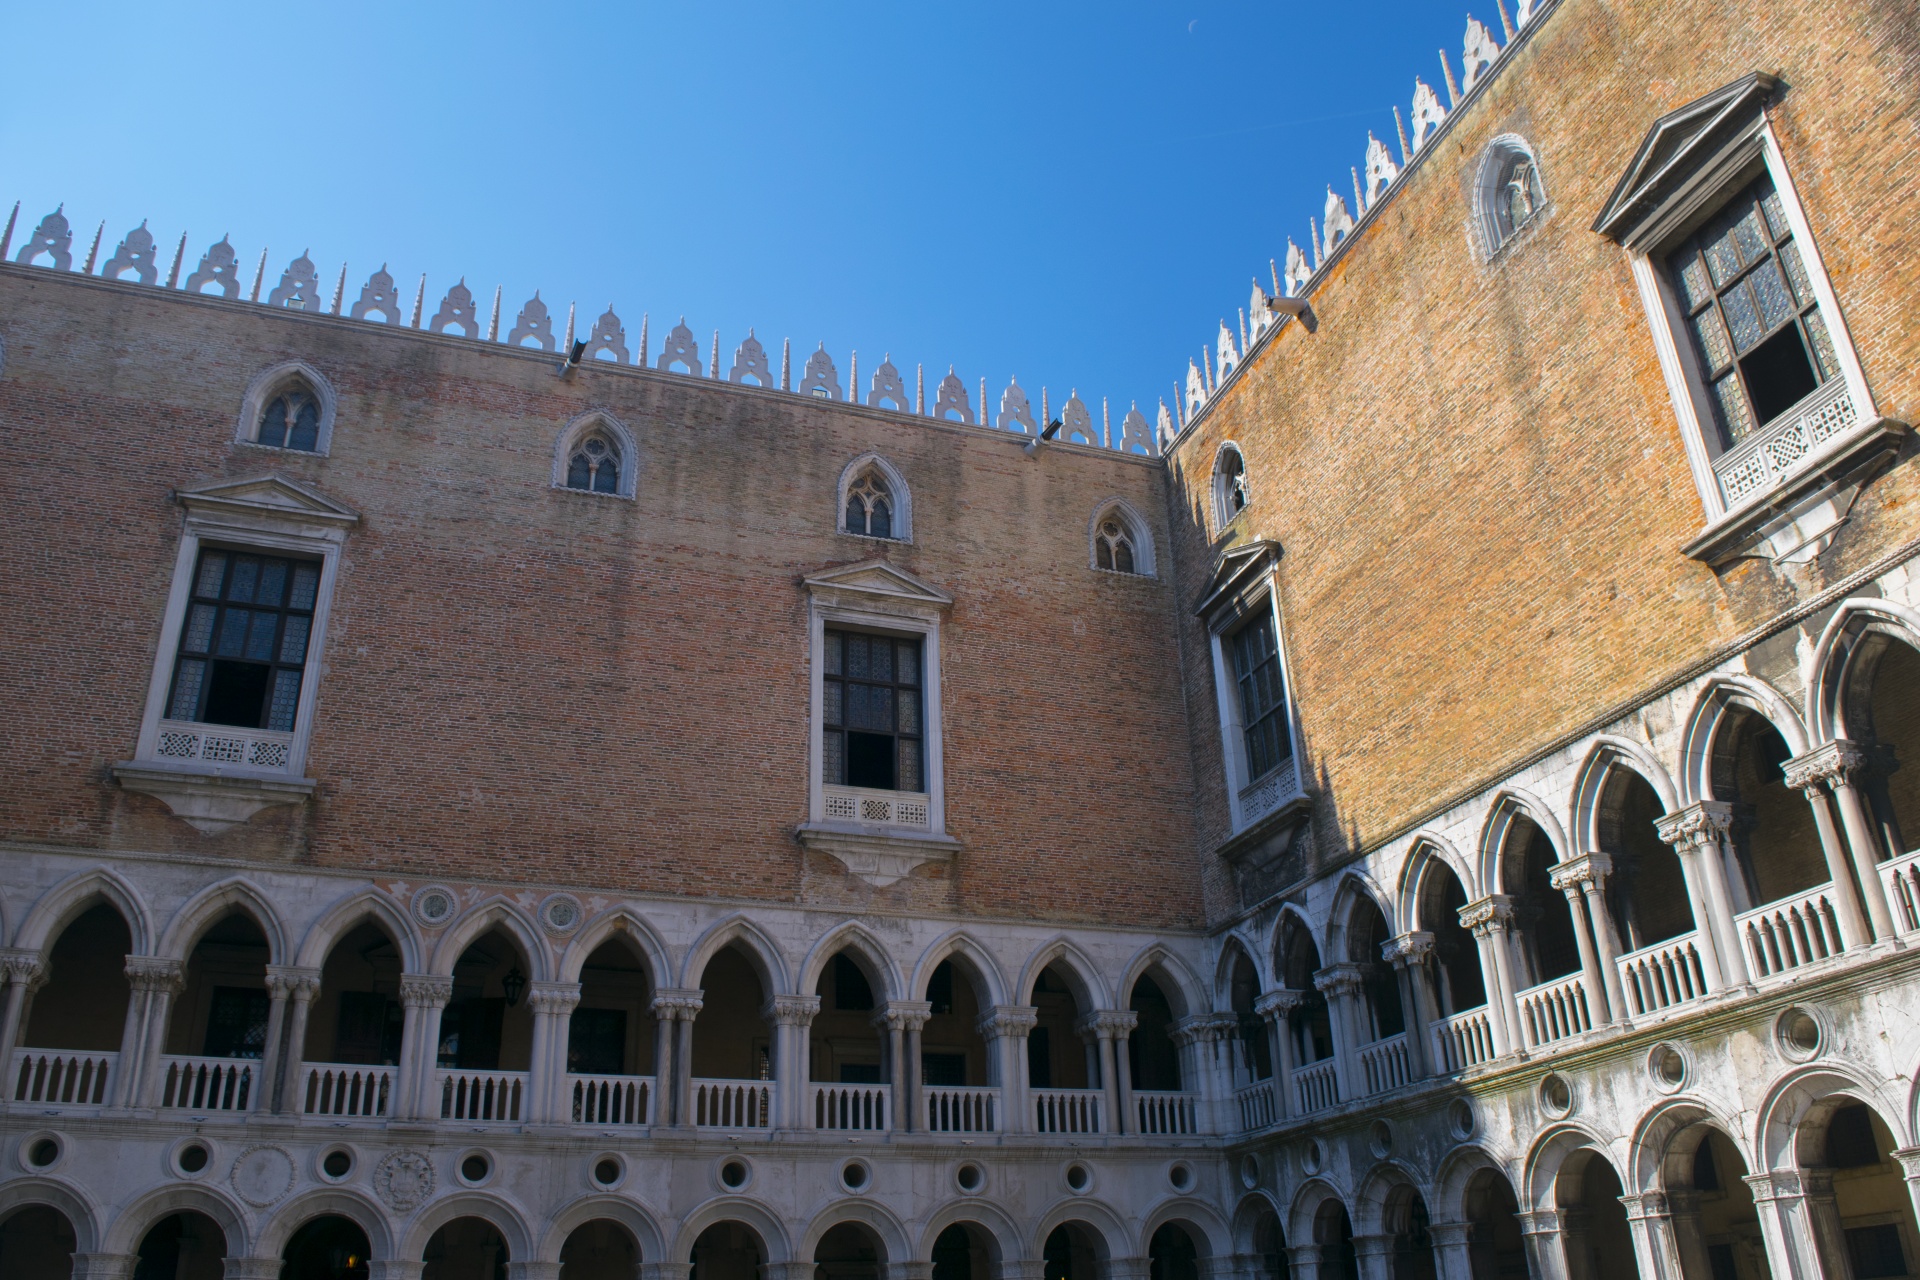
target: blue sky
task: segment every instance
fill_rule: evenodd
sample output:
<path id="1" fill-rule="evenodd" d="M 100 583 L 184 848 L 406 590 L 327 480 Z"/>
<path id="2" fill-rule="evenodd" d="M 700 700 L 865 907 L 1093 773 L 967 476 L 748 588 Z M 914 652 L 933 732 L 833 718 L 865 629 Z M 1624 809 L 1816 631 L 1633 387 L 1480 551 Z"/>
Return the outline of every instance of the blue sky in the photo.
<path id="1" fill-rule="evenodd" d="M 888 351 L 907 376 L 923 361 L 931 386 L 951 363 L 969 386 L 1069 389 L 1151 409 L 1240 306 L 1291 235 L 1303 245 L 1330 183 L 1347 195 L 1370 128 L 1387 140 L 1418 75 L 1440 88 L 1439 48 L 1457 65 L 1467 10 L 1458 0 L 1382 0 L 1377 4 L 1193 3 L 662 3 L 506 4 L 68 3 L 13 6 L 0 56 L 0 200 L 22 200 L 21 231 L 64 200 L 80 253 L 105 218 L 103 260 L 123 232 L 146 217 L 166 253 L 188 232 L 188 269 L 219 235 L 230 232 L 248 278 L 266 246 L 270 285 L 294 253 L 310 248 L 329 294 L 345 260 L 349 295 L 384 261 L 410 295 L 425 271 L 429 310 L 461 275 L 486 302 L 504 284 L 506 320 L 537 287 L 558 312 L 577 301 L 585 323 L 612 301 L 636 343 L 642 311 L 653 314 L 653 341 L 683 313 L 704 347 L 718 327 L 726 355 L 752 325 L 773 354 L 791 336 L 797 365 L 822 340 L 846 377 L 848 350 L 858 349 L 864 378 Z M 1500 32 L 1492 0 L 1474 13 Z"/>

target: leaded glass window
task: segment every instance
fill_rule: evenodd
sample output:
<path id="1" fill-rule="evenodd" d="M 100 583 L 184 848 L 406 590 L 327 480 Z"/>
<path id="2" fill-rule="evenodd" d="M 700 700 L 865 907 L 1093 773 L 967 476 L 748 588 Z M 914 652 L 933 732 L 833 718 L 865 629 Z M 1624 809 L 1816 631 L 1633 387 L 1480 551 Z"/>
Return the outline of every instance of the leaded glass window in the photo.
<path id="1" fill-rule="evenodd" d="M 916 792 L 925 790 L 922 655 L 922 640 L 829 629 L 825 632 L 823 684 L 823 781 L 828 784 Z"/>
<path id="2" fill-rule="evenodd" d="M 208 548 L 200 553 L 178 650 L 167 715 L 171 719 L 286 732 L 293 730 L 313 620 L 321 567 L 319 562 Z"/>
<path id="3" fill-rule="evenodd" d="M 1807 270 L 1771 178 L 1762 175 L 1670 255 L 1669 266 L 1706 379 L 1723 449 L 1732 447 L 1801 401 L 1838 372 L 1832 340 L 1815 298 Z"/>
<path id="4" fill-rule="evenodd" d="M 611 494 L 619 493 L 619 472 L 620 462 L 618 450 L 610 441 L 597 434 L 587 436 L 575 449 L 569 460 L 566 487 L 582 491 Z"/>
<path id="5" fill-rule="evenodd" d="M 271 400 L 262 413 L 255 437 L 258 444 L 300 451 L 314 452 L 318 447 L 320 409 L 315 397 L 303 388 L 290 388 Z"/>
<path id="6" fill-rule="evenodd" d="M 1095 541 L 1095 555 L 1097 568 L 1128 574 L 1136 573 L 1134 550 L 1131 538 L 1121 523 L 1115 518 L 1109 517 L 1101 520 Z"/>
<path id="7" fill-rule="evenodd" d="M 1495 202 L 1495 211 L 1502 241 L 1532 221 L 1544 203 L 1544 195 L 1535 165 L 1530 156 L 1520 154 L 1512 157 L 1503 168 Z"/>
<path id="8" fill-rule="evenodd" d="M 1284 684 L 1273 618 L 1265 609 L 1227 639 L 1243 715 L 1243 732 L 1248 764 L 1248 782 L 1256 781 L 1289 759 L 1291 750 Z"/>
<path id="9" fill-rule="evenodd" d="M 872 469 L 863 473 L 848 489 L 844 524 L 845 532 L 879 538 L 893 539 L 893 499 L 885 480 Z"/>
<path id="10" fill-rule="evenodd" d="M 1244 460 L 1237 448 L 1227 447 L 1220 455 L 1217 464 L 1215 481 L 1219 523 L 1223 525 L 1232 521 L 1248 505 L 1250 498 Z"/>

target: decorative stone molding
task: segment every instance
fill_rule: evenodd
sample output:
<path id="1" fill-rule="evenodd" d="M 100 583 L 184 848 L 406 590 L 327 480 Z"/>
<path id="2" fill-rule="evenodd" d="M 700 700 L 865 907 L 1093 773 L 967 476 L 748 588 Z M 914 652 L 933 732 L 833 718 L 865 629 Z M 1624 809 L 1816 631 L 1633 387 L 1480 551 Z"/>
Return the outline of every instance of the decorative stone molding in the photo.
<path id="1" fill-rule="evenodd" d="M 1354 994 L 1360 991 L 1364 982 L 1364 975 L 1360 966 L 1353 963 L 1341 963 L 1324 967 L 1312 975 L 1316 988 L 1326 995 Z"/>
<path id="2" fill-rule="evenodd" d="M 582 989 L 580 983 L 536 981 L 529 983 L 526 997 L 529 1008 L 537 1014 L 569 1014 L 579 1004 Z"/>
<path id="3" fill-rule="evenodd" d="M 37 989 L 46 981 L 49 971 L 39 953 L 25 950 L 7 950 L 0 953 L 0 979 L 7 983 L 23 984 L 30 989 Z"/>
<path id="4" fill-rule="evenodd" d="M 320 990 L 322 979 L 322 969 L 290 966 L 267 965 L 265 982 L 271 996 L 276 999 L 294 998 L 311 1000 Z"/>
<path id="5" fill-rule="evenodd" d="M 481 332 L 476 302 L 463 278 L 449 289 L 427 326 L 429 332 L 445 332 L 456 327 L 468 338 L 480 338 Z"/>
<path id="6" fill-rule="evenodd" d="M 887 1001 L 869 1020 L 875 1027 L 887 1030 L 918 1031 L 924 1028 L 932 1013 L 931 1001 Z"/>
<path id="7" fill-rule="evenodd" d="M 431 1196 L 435 1185 L 435 1172 L 429 1157 L 416 1151 L 402 1149 L 390 1152 L 376 1167 L 372 1180 L 376 1194 L 389 1208 L 402 1213 L 410 1211 Z"/>
<path id="8" fill-rule="evenodd" d="M 1105 1038 L 1124 1038 L 1138 1027 L 1138 1014 L 1132 1010 L 1095 1010 L 1075 1020 L 1075 1030 L 1084 1036 L 1090 1034 Z M 1192 1022 L 1198 1019 L 1189 1018 L 1185 1022 Z M 1183 1024 L 1175 1024 L 1176 1028 Z"/>
<path id="9" fill-rule="evenodd" d="M 1507 895 L 1495 894 L 1486 896 L 1460 908 L 1457 914 L 1463 928 L 1483 937 L 1505 929 L 1514 917 L 1511 900 Z"/>
<path id="10" fill-rule="evenodd" d="M 403 323 L 402 301 L 395 281 L 384 265 L 371 275 L 349 310 L 350 319 L 364 319 L 372 315 L 379 315 L 387 324 L 398 325 Z"/>
<path id="11" fill-rule="evenodd" d="M 236 1158 L 229 1177 L 230 1184 L 241 1199 L 257 1208 L 265 1208 L 284 1198 L 292 1189 L 295 1179 L 295 1164 L 288 1152 L 278 1146 L 260 1145 L 245 1150 Z"/>
<path id="12" fill-rule="evenodd" d="M 650 1007 L 659 1021 L 685 1020 L 692 1021 L 704 1007 L 704 989 L 656 988 Z"/>
<path id="13" fill-rule="evenodd" d="M 41 253 L 49 254 L 55 269 L 63 271 L 70 270 L 72 265 L 71 250 L 73 236 L 69 222 L 65 217 L 63 204 L 52 213 L 43 218 L 32 234 L 23 244 L 15 259 L 16 263 L 31 265 Z"/>
<path id="14" fill-rule="evenodd" d="M 187 292 L 198 294 L 209 284 L 215 285 L 223 297 L 230 299 L 238 299 L 241 289 L 238 273 L 237 256 L 227 236 L 223 236 L 222 240 L 211 246 L 201 259 L 197 268 L 190 274 L 184 287 Z"/>
<path id="15" fill-rule="evenodd" d="M 1591 883 L 1598 887 L 1603 885 L 1613 869 L 1612 857 L 1603 851 L 1590 851 L 1577 858 L 1568 860 L 1550 869 L 1549 880 L 1551 887 L 1564 892 Z"/>
<path id="16" fill-rule="evenodd" d="M 139 955 L 126 955 L 124 965 L 124 972 L 134 992 L 177 994 L 184 988 L 185 963 L 179 959 Z"/>
<path id="17" fill-rule="evenodd" d="M 1844 785 L 1851 781 L 1852 776 L 1869 762 L 1867 755 L 1859 746 L 1847 740 L 1836 739 L 1784 762 L 1782 768 L 1787 787 L 1812 795 L 1818 793 L 1824 785 Z"/>
<path id="18" fill-rule="evenodd" d="M 437 930 L 449 923 L 458 910 L 458 895 L 449 887 L 436 884 L 422 887 L 414 893 L 410 901 L 410 910 L 417 922 L 428 929 Z"/>
<path id="19" fill-rule="evenodd" d="M 1283 988 L 1264 993 L 1255 999 L 1254 1005 L 1255 1013 L 1269 1022 L 1289 1017 L 1305 1003 L 1308 997 L 1307 992 Z"/>
<path id="20" fill-rule="evenodd" d="M 1656 831 L 1662 841 L 1677 848 L 1710 847 L 1726 836 L 1732 825 L 1732 806 L 1725 802 L 1701 801 L 1656 819 Z"/>
<path id="21" fill-rule="evenodd" d="M 402 973 L 399 992 L 404 1006 L 416 1008 L 444 1008 L 451 1000 L 454 979 L 449 975 Z"/>
<path id="22" fill-rule="evenodd" d="M 752 377 L 760 387 L 773 387 L 773 381 L 764 347 L 757 339 L 751 328 L 748 335 L 737 347 L 735 357 L 727 375 L 727 380 L 735 384 L 743 384 L 747 378 Z"/>
<path id="23" fill-rule="evenodd" d="M 1415 931 L 1393 937 L 1381 945 L 1382 959 L 1398 968 L 1427 964 L 1434 951 L 1435 937 L 1431 932 Z"/>
<path id="24" fill-rule="evenodd" d="M 989 1007 L 976 1021 L 976 1030 L 985 1039 L 996 1039 L 1006 1036 L 1026 1037 L 1038 1023 L 1038 1008 L 1031 1006 L 1012 1006 L 1002 1005 Z"/>
<path id="25" fill-rule="evenodd" d="M 550 934 L 557 937 L 564 937 L 574 932 L 584 920 L 584 909 L 578 898 L 571 894 L 562 892 L 548 895 L 541 903 L 537 913 L 540 924 Z"/>
<path id="26" fill-rule="evenodd" d="M 124 271 L 132 270 L 138 282 L 147 285 L 154 285 L 157 279 L 156 248 L 153 237 L 144 221 L 127 235 L 101 270 L 103 278 L 118 279 Z"/>
<path id="27" fill-rule="evenodd" d="M 821 1008 L 821 998 L 817 995 L 776 995 L 769 1000 L 762 1010 L 762 1016 L 778 1025 L 809 1027 Z"/>

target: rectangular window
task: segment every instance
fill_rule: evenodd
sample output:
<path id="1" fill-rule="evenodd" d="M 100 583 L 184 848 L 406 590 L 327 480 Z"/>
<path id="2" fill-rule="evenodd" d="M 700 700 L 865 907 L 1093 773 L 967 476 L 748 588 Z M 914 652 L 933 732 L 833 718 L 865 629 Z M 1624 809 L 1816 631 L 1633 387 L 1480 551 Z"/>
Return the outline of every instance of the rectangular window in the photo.
<path id="1" fill-rule="evenodd" d="M 1228 638 L 1242 712 L 1249 784 L 1268 774 L 1290 758 L 1290 733 L 1287 721 L 1285 690 L 1274 623 L 1270 611 L 1263 608 L 1256 617 Z"/>
<path id="2" fill-rule="evenodd" d="M 824 635 L 823 716 L 823 782 L 834 785 L 915 792 L 924 790 L 921 640 L 828 629 Z"/>
<path id="3" fill-rule="evenodd" d="M 1831 338 L 1813 292 L 1811 281 L 1772 178 L 1762 175 L 1668 256 L 1668 267 L 1706 380 L 1722 450 L 1735 446 L 1806 398 L 1839 372 Z"/>
<path id="4" fill-rule="evenodd" d="M 922 1078 L 925 1085 L 937 1087 L 964 1087 L 966 1083 L 966 1057 L 964 1053 L 937 1052 L 922 1052 Z"/>
<path id="5" fill-rule="evenodd" d="M 264 1055 L 271 997 L 265 989 L 222 987 L 214 988 L 202 1052 L 206 1057 L 259 1059 Z"/>
<path id="6" fill-rule="evenodd" d="M 1900 1230 L 1898 1224 L 1889 1223 L 1876 1225 L 1846 1228 L 1844 1232 L 1853 1276 L 1858 1280 L 1876 1280 L 1889 1277 L 1903 1277 L 1909 1274 L 1902 1244 Z"/>
<path id="7" fill-rule="evenodd" d="M 400 1004 L 378 993 L 345 991 L 339 994 L 335 1039 L 332 1061 L 345 1064 L 397 1064 L 405 1012 Z"/>
<path id="8" fill-rule="evenodd" d="M 568 1070 L 573 1073 L 591 1075 L 615 1075 L 624 1073 L 627 1023 L 627 1012 L 621 1009 L 578 1007 L 570 1016 L 568 1034 Z"/>
<path id="9" fill-rule="evenodd" d="M 322 566 L 318 562 L 208 548 L 200 553 L 180 639 L 166 718 L 285 732 L 293 730 Z"/>

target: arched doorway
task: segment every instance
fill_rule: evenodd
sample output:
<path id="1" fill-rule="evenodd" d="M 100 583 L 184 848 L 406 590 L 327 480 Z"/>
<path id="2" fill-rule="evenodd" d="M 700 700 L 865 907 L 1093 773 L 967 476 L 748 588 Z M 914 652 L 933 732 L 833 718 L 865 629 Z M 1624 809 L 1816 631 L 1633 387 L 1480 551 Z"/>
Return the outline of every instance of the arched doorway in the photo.
<path id="1" fill-rule="evenodd" d="M 1596 818 L 1597 840 L 1614 865 L 1605 887 L 1607 905 L 1615 927 L 1617 950 L 1622 954 L 1635 952 L 1693 931 L 1696 925 L 1691 906 L 1692 895 L 1676 851 L 1658 837 L 1656 823 L 1665 811 L 1657 792 L 1638 772 L 1618 765 L 1610 770 L 1599 796 Z"/>
<path id="2" fill-rule="evenodd" d="M 440 1073 L 440 1114 L 443 1119 L 498 1121 L 522 1121 L 531 1057 L 533 1019 L 531 1007 L 524 1001 L 529 963 L 516 940 L 504 930 L 495 927 L 469 945 L 454 966 L 452 998 L 441 1012 L 436 1061 Z"/>
<path id="3" fill-rule="evenodd" d="M 131 1280 L 222 1280 L 225 1268 L 226 1240 L 222 1229 L 209 1218 L 197 1212 L 182 1212 L 166 1216 L 149 1227 L 139 1245 Z"/>
<path id="4" fill-rule="evenodd" d="M 822 1237 L 814 1251 L 815 1280 L 879 1280 L 887 1260 L 883 1244 L 871 1228 L 863 1224 L 848 1222 L 831 1227 Z"/>
<path id="5" fill-rule="evenodd" d="M 1508 1179 L 1497 1169 L 1483 1167 L 1469 1181 L 1465 1195 L 1464 1212 L 1469 1228 L 1467 1241 L 1472 1280 L 1528 1280 L 1528 1264 L 1524 1238 L 1518 1214 L 1517 1198 Z"/>
<path id="6" fill-rule="evenodd" d="M 331 947 L 323 964 L 320 991 L 310 1005 L 306 1028 L 300 1040 L 303 1065 L 297 1077 L 287 1082 L 287 1096 L 295 1100 L 288 1107 L 306 1114 L 373 1117 L 389 1115 L 403 1031 L 403 1008 L 399 998 L 401 955 L 391 936 L 379 925 L 367 919 L 345 933 Z"/>
<path id="7" fill-rule="evenodd" d="M 1611 1164 L 1595 1150 L 1583 1149 L 1572 1153 L 1562 1166 L 1555 1183 L 1556 1206 L 1562 1213 L 1562 1239 L 1570 1274 L 1626 1280 L 1639 1275 L 1619 1179 Z"/>
<path id="8" fill-rule="evenodd" d="M 1285 988 L 1300 994 L 1300 1003 L 1288 1017 L 1288 1033 L 1294 1058 L 1291 1105 L 1304 1113 L 1329 1107 L 1339 1101 L 1331 1023 L 1326 997 L 1316 986 L 1314 975 L 1322 968 L 1320 954 L 1309 930 L 1296 916 L 1287 915 L 1282 926 L 1277 967 Z"/>
<path id="9" fill-rule="evenodd" d="M 1359 1280 L 1358 1261 L 1353 1239 L 1351 1219 L 1344 1205 L 1336 1199 L 1329 1198 L 1321 1203 L 1314 1217 L 1314 1241 L 1320 1253 L 1320 1277 L 1324 1280 Z"/>
<path id="10" fill-rule="evenodd" d="M 341 1215 L 322 1215 L 301 1225 L 292 1235 L 282 1252 L 283 1267 L 280 1280 L 367 1280 L 370 1275 L 370 1246 L 367 1234 L 357 1223 Z"/>
<path id="11" fill-rule="evenodd" d="M 974 965 L 963 956 L 951 956 L 937 964 L 930 975 L 924 995 L 931 1012 L 923 1030 L 920 1067 L 925 1098 L 925 1127 L 932 1132 L 986 1131 L 998 1127 L 991 1110 L 997 1103 L 993 1096 L 971 1092 L 1000 1083 L 998 1062 L 977 1027 L 982 1013 L 991 1004 L 983 979 Z"/>
<path id="12" fill-rule="evenodd" d="M 0 1222 L 0 1275 L 13 1280 L 71 1280 L 77 1235 L 64 1213 L 48 1205 L 29 1205 L 15 1211 Z"/>
<path id="13" fill-rule="evenodd" d="M 131 987 L 124 971 L 132 937 L 125 920 L 115 907 L 101 902 L 80 913 L 61 932 L 48 953 L 46 982 L 24 998 L 32 1003 L 23 1011 L 24 1043 L 29 1048 L 12 1083 L 14 1101 L 106 1104 L 125 1025 Z"/>
<path id="14" fill-rule="evenodd" d="M 1044 968 L 1034 983 L 1031 1002 L 1037 1011 L 1037 1021 L 1027 1037 L 1027 1065 L 1039 1132 L 1099 1132 L 1101 1103 L 1094 1094 L 1102 1088 L 1097 1042 L 1078 1028 L 1080 1018 L 1091 1011 L 1079 978 L 1056 962 Z"/>
<path id="15" fill-rule="evenodd" d="M 1785 739 L 1767 718 L 1745 707 L 1734 707 L 1713 735 L 1711 763 L 1713 797 L 1735 805 L 1732 832 L 1738 874 L 1729 878 L 1736 913 L 1798 895 L 1830 880 L 1822 844 L 1808 799 L 1786 785 L 1782 765 L 1794 754 Z"/>
<path id="16" fill-rule="evenodd" d="M 270 1004 L 265 972 L 271 953 L 263 929 L 250 915 L 234 910 L 204 931 L 189 955 L 183 989 L 172 1005 L 165 1052 L 173 1056 L 160 1073 L 160 1105 L 213 1110 L 243 1111 L 261 1103 L 255 1092 L 268 1086 L 254 1077 L 259 1068 L 223 1065 L 230 1062 L 258 1062 L 265 1056 Z"/>
<path id="17" fill-rule="evenodd" d="M 1156 1229 L 1149 1242 L 1149 1280 L 1199 1280 L 1199 1251 L 1191 1233 L 1182 1225 L 1169 1222 Z"/>
<path id="18" fill-rule="evenodd" d="M 1672 1206 L 1674 1227 L 1683 1260 L 1691 1270 L 1716 1280 L 1769 1280 L 1766 1252 L 1751 1189 L 1744 1180 L 1748 1168 L 1729 1138 L 1721 1131 L 1703 1123 L 1684 1131 L 1675 1138 L 1663 1171 Z"/>
<path id="19" fill-rule="evenodd" d="M 770 1082 L 774 1077 L 770 1028 L 762 1013 L 770 994 L 753 962 L 739 946 L 729 944 L 708 961 L 701 976 L 702 1006 L 693 1023 L 690 1067 L 693 1078 L 690 1117 L 694 1124 L 712 1126 L 767 1127 L 771 1124 L 771 1089 L 766 1084 L 742 1085 L 740 1081 Z"/>
<path id="20" fill-rule="evenodd" d="M 1043 1246 L 1043 1280 L 1099 1280 L 1100 1264 L 1104 1257 L 1101 1237 L 1086 1224 L 1075 1221 L 1060 1224 L 1050 1232 Z"/>
<path id="21" fill-rule="evenodd" d="M 1181 1055 L 1170 1031 L 1176 1014 L 1162 986 L 1149 974 L 1144 974 L 1134 983 L 1128 1006 L 1138 1021 L 1124 1044 L 1128 1070 L 1126 1079 L 1136 1095 L 1129 1123 L 1148 1134 L 1193 1133 L 1198 1128 L 1191 1102 L 1180 1096 L 1183 1085 Z"/>
<path id="22" fill-rule="evenodd" d="M 616 937 L 600 944 L 587 958 L 580 971 L 581 999 L 569 1017 L 567 1062 L 570 1115 L 576 1124 L 644 1124 L 657 1121 L 664 1113 L 656 1079 L 650 1087 L 642 1078 L 655 1075 L 657 1031 L 650 1007 L 653 985 L 643 960 L 628 939 Z"/>
<path id="23" fill-rule="evenodd" d="M 623 1224 L 607 1219 L 595 1219 L 582 1224 L 570 1232 L 562 1247 L 559 1280 L 635 1280 L 641 1259 L 639 1247 L 632 1234 Z"/>
<path id="24" fill-rule="evenodd" d="M 884 998 L 884 985 L 870 960 L 852 949 L 843 949 L 827 960 L 815 985 L 820 1007 L 809 1029 L 809 1081 L 821 1087 L 810 1090 L 814 1126 L 823 1129 L 885 1129 L 891 1106 L 889 1036 L 884 1024 L 876 1026 L 874 1015 Z"/>
<path id="25" fill-rule="evenodd" d="M 1849 1099 L 1834 1099 L 1826 1123 L 1815 1130 L 1818 1140 L 1804 1153 L 1832 1172 L 1834 1207 L 1850 1274 L 1858 1278 L 1910 1275 L 1920 1262 L 1920 1234 L 1902 1168 L 1891 1154 L 1895 1144 L 1890 1129 L 1872 1108 Z M 1838 1259 L 1828 1259 L 1827 1267 L 1830 1274 L 1842 1274 Z"/>
<path id="26" fill-rule="evenodd" d="M 1255 1220 L 1251 1240 L 1254 1257 L 1257 1261 L 1256 1280 L 1291 1280 L 1291 1266 L 1284 1229 L 1278 1214 L 1270 1205 L 1261 1204 Z"/>
<path id="27" fill-rule="evenodd" d="M 1430 1215 L 1424 1199 L 1413 1186 L 1402 1184 L 1390 1190 L 1384 1209 L 1383 1226 L 1391 1241 L 1391 1280 L 1437 1280 L 1437 1267 L 1430 1227 Z"/>
<path id="28" fill-rule="evenodd" d="M 992 1234 L 976 1222 L 959 1222 L 946 1227 L 936 1239 L 932 1251 L 932 1280 L 992 1280 L 998 1254 Z"/>
<path id="29" fill-rule="evenodd" d="M 458 1217 L 438 1228 L 430 1238 L 424 1250 L 421 1280 L 507 1280 L 509 1249 L 503 1236 L 495 1226 L 480 1217 Z"/>
<path id="30" fill-rule="evenodd" d="M 758 1235 L 750 1228 L 736 1222 L 721 1222 L 709 1226 L 698 1237 L 691 1252 L 691 1269 L 688 1280 L 759 1280 L 766 1253 Z"/>

